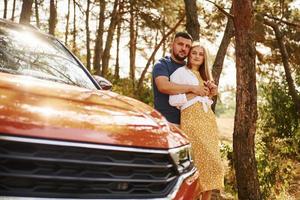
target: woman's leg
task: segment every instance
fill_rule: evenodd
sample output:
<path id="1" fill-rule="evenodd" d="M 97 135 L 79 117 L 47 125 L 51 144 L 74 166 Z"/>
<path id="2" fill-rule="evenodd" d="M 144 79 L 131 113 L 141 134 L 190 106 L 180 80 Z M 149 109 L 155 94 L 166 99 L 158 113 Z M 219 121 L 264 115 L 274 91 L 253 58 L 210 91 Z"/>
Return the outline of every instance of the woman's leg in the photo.
<path id="1" fill-rule="evenodd" d="M 210 200 L 211 198 L 212 191 L 210 190 L 208 191 L 206 191 L 202 193 L 202 197 L 201 200 Z"/>

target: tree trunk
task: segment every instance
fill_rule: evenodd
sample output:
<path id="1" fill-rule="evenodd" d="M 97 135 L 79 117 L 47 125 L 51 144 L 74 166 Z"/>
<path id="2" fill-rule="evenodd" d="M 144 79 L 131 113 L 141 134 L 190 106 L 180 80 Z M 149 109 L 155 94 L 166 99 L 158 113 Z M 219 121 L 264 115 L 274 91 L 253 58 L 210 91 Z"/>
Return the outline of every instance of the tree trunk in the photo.
<path id="1" fill-rule="evenodd" d="M 117 39 L 116 37 L 117 42 L 116 57 L 116 62 L 114 74 L 114 77 L 117 81 L 120 78 L 119 73 L 120 69 L 119 62 L 119 57 L 120 43 L 121 29 L 121 25 L 119 21 L 117 28 Z"/>
<path id="2" fill-rule="evenodd" d="M 4 7 L 3 18 L 6 19 L 7 17 L 7 8 L 8 0 L 4 0 Z"/>
<path id="3" fill-rule="evenodd" d="M 281 32 L 278 26 L 275 22 L 270 21 L 266 19 L 264 19 L 264 23 L 269 26 L 273 28 L 276 37 L 277 43 L 278 43 L 282 59 L 283 65 L 285 72 L 285 77 L 288 84 L 288 87 L 289 93 L 292 98 L 294 105 L 295 105 L 298 116 L 300 117 L 300 98 L 298 94 L 297 95 L 297 91 L 295 88 L 294 81 L 292 77 L 290 68 L 289 63 L 289 58 L 286 47 L 283 40 L 284 40 L 284 36 Z"/>
<path id="4" fill-rule="evenodd" d="M 168 37 L 170 35 L 174 32 L 184 19 L 184 17 L 182 17 L 175 25 L 174 27 L 170 29 L 168 33 L 164 36 L 155 48 L 152 53 L 149 59 L 148 60 L 146 65 L 144 69 L 138 82 L 138 83 L 137 87 L 136 92 L 140 91 L 142 88 L 144 79 L 150 65 L 152 60 L 156 54 L 156 53 L 160 47 Z"/>
<path id="5" fill-rule="evenodd" d="M 91 60 L 90 43 L 90 38 L 89 21 L 90 5 L 90 0 L 87 0 L 86 18 L 85 25 L 86 23 L 86 47 L 87 55 L 86 62 L 87 68 L 90 72 L 91 70 Z"/>
<path id="6" fill-rule="evenodd" d="M 19 23 L 24 24 L 30 24 L 30 19 L 32 12 L 32 8 L 33 0 L 23 0 L 22 8 L 21 12 L 20 19 Z"/>
<path id="7" fill-rule="evenodd" d="M 38 0 L 35 0 L 35 12 L 36 24 L 39 29 L 40 27 L 39 12 L 39 5 Z"/>
<path id="8" fill-rule="evenodd" d="M 55 30 L 57 22 L 57 11 L 55 0 L 50 0 L 50 10 L 49 25 L 49 34 L 54 35 L 55 35 Z"/>
<path id="9" fill-rule="evenodd" d="M 120 70 L 119 61 L 120 45 L 121 31 L 122 23 L 122 19 L 121 21 L 123 10 L 123 6 L 124 8 L 123 3 L 125 2 L 121 1 L 120 0 L 119 6 L 120 20 L 118 21 L 117 28 L 117 36 L 116 41 L 117 41 L 116 58 L 116 62 L 114 74 L 114 77 L 117 81 L 120 77 L 120 74 L 119 76 Z"/>
<path id="10" fill-rule="evenodd" d="M 15 15 L 14 17 L 15 12 L 16 2 L 16 0 L 13 0 L 13 4 L 12 13 L 11 20 L 14 21 Z"/>
<path id="11" fill-rule="evenodd" d="M 70 5 L 71 1 L 70 3 L 71 0 L 68 0 L 68 10 L 66 18 L 66 22 L 65 37 L 65 45 L 68 46 L 68 42 L 69 28 L 70 13 Z"/>
<path id="12" fill-rule="evenodd" d="M 234 164 L 236 175 L 239 200 L 260 200 L 261 198 L 255 157 L 255 153 L 254 149 L 255 145 L 254 141 L 256 128 L 257 110 L 257 91 L 256 87 L 255 48 L 253 28 L 254 24 L 252 0 L 233 0 L 234 25 L 235 29 L 236 53 L 236 67 L 237 71 L 236 75 L 237 81 L 236 106 L 233 140 Z"/>
<path id="13" fill-rule="evenodd" d="M 100 75 L 101 73 L 101 67 L 100 63 L 102 58 L 103 50 L 103 39 L 104 27 L 105 15 L 106 2 L 103 0 L 101 1 L 100 2 L 100 6 L 99 19 L 99 23 L 98 27 L 96 40 L 95 45 L 93 63 L 93 67 L 95 71 L 96 69 L 96 74 Z"/>
<path id="14" fill-rule="evenodd" d="M 163 51 L 162 57 L 165 57 L 167 49 L 168 44 L 167 46 L 168 40 L 165 40 L 163 43 L 162 51 Z M 165 23 L 164 24 L 165 20 L 165 16 L 163 16 L 162 32 L 162 37 L 166 36 L 165 35 L 166 30 Z"/>
<path id="15" fill-rule="evenodd" d="M 76 24 L 76 0 L 73 0 L 73 39 L 72 46 L 72 50 L 74 54 L 77 54 L 77 50 L 76 37 L 77 33 Z"/>
<path id="16" fill-rule="evenodd" d="M 139 33 L 139 22 L 138 13 L 136 10 L 135 15 L 135 39 L 134 44 L 135 42 L 134 51 L 134 69 L 132 70 L 133 72 L 134 81 L 133 82 L 133 88 L 135 88 L 135 83 L 136 75 L 135 77 L 136 67 L 136 57 L 137 45 L 137 41 Z"/>
<path id="17" fill-rule="evenodd" d="M 135 76 L 135 71 L 136 65 L 135 67 L 136 51 L 136 40 L 137 36 L 135 28 L 136 28 L 135 24 L 137 20 L 136 18 L 136 14 L 134 10 L 135 10 L 135 0 L 130 0 L 130 40 L 129 44 L 130 62 L 130 67 L 129 76 L 130 78 L 133 82 L 134 84 Z"/>
<path id="18" fill-rule="evenodd" d="M 159 30 L 156 31 L 155 40 L 154 46 L 155 48 L 158 44 L 158 40 Z M 152 60 L 152 65 L 154 65 L 156 61 L 155 55 Z"/>
<path id="19" fill-rule="evenodd" d="M 216 85 L 219 85 L 219 82 L 220 76 L 222 72 L 224 60 L 226 55 L 227 49 L 231 41 L 231 39 L 234 35 L 234 30 L 233 19 L 228 17 L 228 19 L 224 34 L 219 48 L 217 53 L 216 56 L 214 63 L 212 67 L 212 74 Z M 214 103 L 212 105 L 212 110 L 215 111 L 215 109 L 217 101 L 217 96 L 214 96 L 213 99 Z"/>
<path id="20" fill-rule="evenodd" d="M 196 0 L 184 0 L 185 4 L 186 22 L 186 27 L 187 31 L 192 37 L 194 41 L 200 41 L 200 25 L 198 21 L 198 17 L 197 10 Z"/>
<path id="21" fill-rule="evenodd" d="M 112 44 L 113 36 L 115 31 L 116 25 L 118 21 L 118 11 L 117 7 L 118 7 L 119 0 L 115 0 L 113 10 L 111 16 L 111 20 L 108 31 L 107 36 L 105 47 L 102 58 L 102 71 L 101 75 L 104 77 L 106 77 L 108 75 L 108 71 L 110 55 L 110 51 Z"/>

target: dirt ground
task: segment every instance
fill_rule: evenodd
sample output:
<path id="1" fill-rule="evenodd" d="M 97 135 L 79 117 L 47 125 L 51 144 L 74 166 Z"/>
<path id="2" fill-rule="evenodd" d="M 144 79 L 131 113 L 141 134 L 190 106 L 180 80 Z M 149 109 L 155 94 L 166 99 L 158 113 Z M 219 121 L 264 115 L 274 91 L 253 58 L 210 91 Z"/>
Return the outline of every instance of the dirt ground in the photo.
<path id="1" fill-rule="evenodd" d="M 220 136 L 220 140 L 231 141 L 232 141 L 233 130 L 234 124 L 234 118 L 217 118 L 217 122 L 219 130 Z"/>

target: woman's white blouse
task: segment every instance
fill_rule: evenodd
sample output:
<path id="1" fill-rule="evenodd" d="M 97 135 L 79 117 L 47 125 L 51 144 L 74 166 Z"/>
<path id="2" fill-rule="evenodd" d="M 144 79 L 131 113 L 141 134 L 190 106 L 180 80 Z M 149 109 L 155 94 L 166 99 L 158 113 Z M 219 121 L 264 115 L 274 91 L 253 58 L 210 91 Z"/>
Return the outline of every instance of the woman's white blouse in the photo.
<path id="1" fill-rule="evenodd" d="M 210 107 L 213 102 L 212 101 L 208 96 L 197 96 L 190 100 L 187 100 L 186 94 L 182 93 L 184 94 L 170 95 L 169 98 L 169 105 L 174 106 L 183 110 L 188 107 L 196 103 L 197 102 L 201 102 L 203 106 L 204 111 L 207 112 L 209 107 Z M 190 69 L 189 69 L 185 66 L 177 69 L 170 77 L 170 81 L 178 84 L 191 85 L 195 85 L 195 86 L 199 85 L 199 82 L 197 78 Z"/>

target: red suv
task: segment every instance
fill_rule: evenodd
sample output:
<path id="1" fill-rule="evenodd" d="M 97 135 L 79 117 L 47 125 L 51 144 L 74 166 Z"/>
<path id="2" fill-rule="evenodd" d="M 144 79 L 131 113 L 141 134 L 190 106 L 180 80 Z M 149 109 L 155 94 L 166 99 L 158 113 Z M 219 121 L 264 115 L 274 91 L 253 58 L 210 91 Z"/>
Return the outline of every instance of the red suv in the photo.
<path id="1" fill-rule="evenodd" d="M 24 197 L 33 197 L 37 199 L 52 198 L 63 198 L 72 199 L 76 198 L 93 199 L 174 199 L 187 200 L 196 199 L 199 194 L 198 174 L 191 157 L 191 146 L 186 137 L 175 127 L 171 125 L 156 111 L 147 105 L 133 99 L 103 89 L 73 54 L 58 40 L 53 37 L 24 26 L 0 19 L 0 195 L 5 198 L 14 199 L 24 199 Z"/>

